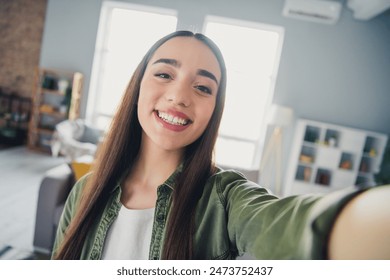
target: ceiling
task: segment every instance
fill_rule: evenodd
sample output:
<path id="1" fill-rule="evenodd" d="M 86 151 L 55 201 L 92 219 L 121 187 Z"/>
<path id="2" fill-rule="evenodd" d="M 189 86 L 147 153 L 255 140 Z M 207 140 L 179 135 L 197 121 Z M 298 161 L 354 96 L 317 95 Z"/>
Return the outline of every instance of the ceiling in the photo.
<path id="1" fill-rule="evenodd" d="M 364 20 L 369 20 L 386 11 L 390 8 L 390 0 L 347 0 L 346 2 L 346 6 L 353 11 L 354 17 L 355 19 Z"/>

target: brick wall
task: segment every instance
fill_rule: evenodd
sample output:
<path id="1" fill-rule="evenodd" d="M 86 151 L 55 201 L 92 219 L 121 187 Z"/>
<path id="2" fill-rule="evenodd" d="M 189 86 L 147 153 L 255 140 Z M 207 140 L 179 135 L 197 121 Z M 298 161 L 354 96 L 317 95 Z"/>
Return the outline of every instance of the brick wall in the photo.
<path id="1" fill-rule="evenodd" d="M 47 0 L 0 0 L 0 87 L 9 91 L 13 91 L 23 96 L 30 97 L 32 87 L 34 80 L 34 72 L 39 63 L 40 50 L 46 10 Z"/>

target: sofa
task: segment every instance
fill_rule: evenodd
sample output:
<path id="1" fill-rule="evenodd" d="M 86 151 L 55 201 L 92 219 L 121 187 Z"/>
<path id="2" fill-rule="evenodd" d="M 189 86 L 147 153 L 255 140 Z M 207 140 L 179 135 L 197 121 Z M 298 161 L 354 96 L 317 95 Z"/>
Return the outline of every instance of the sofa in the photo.
<path id="1" fill-rule="evenodd" d="M 47 171 L 44 176 L 40 184 L 37 208 L 33 243 L 34 251 L 37 252 L 50 255 L 51 254 L 58 225 L 59 220 L 64 207 L 65 202 L 70 191 L 75 181 L 75 176 L 70 164 L 64 163 Z"/>

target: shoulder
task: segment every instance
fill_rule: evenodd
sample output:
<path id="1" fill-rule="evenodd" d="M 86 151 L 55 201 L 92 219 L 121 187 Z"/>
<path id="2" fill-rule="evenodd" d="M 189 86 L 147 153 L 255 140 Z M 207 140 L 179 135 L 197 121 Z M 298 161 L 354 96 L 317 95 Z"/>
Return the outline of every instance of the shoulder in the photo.
<path id="1" fill-rule="evenodd" d="M 258 184 L 250 180 L 240 171 L 236 169 L 224 169 L 220 167 L 217 167 L 217 169 L 213 176 L 210 177 L 210 180 L 214 182 L 225 187 L 228 187 L 233 185 L 237 185 L 250 186 L 258 188 L 259 186 Z"/>
<path id="2" fill-rule="evenodd" d="M 77 210 L 82 194 L 83 191 L 90 176 L 91 175 L 87 174 L 80 178 L 74 185 L 71 190 L 71 191 L 68 196 L 62 213 L 62 224 L 66 226 L 68 225 L 75 214 Z"/>
<path id="3" fill-rule="evenodd" d="M 213 182 L 217 181 L 225 185 L 230 183 L 237 182 L 243 182 L 248 181 L 248 180 L 243 173 L 237 170 L 233 169 L 224 169 L 220 167 L 217 167 L 216 171 L 213 176 L 210 177 L 210 180 L 215 181 Z"/>
<path id="4" fill-rule="evenodd" d="M 67 205 L 68 204 L 69 204 L 73 206 L 79 201 L 82 193 L 85 187 L 88 180 L 91 176 L 91 173 L 88 173 L 79 179 L 74 185 L 68 197 Z"/>
<path id="5" fill-rule="evenodd" d="M 92 174 L 93 173 L 87 173 L 87 174 L 81 177 L 75 184 L 73 188 L 73 189 L 77 192 L 83 191 L 82 190 L 85 186 Z"/>
<path id="6" fill-rule="evenodd" d="M 269 191 L 265 188 L 252 181 L 247 179 L 245 175 L 241 172 L 237 170 L 233 169 L 223 169 L 218 166 L 216 173 L 210 177 L 208 183 L 218 194 L 221 200 L 228 200 L 231 198 L 254 196 L 269 194 Z"/>

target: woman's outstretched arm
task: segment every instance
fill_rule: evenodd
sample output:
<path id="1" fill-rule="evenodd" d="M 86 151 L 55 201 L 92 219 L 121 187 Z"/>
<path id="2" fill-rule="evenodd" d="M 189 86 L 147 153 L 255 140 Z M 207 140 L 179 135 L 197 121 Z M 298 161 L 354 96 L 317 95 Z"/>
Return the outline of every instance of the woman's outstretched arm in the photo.
<path id="1" fill-rule="evenodd" d="M 385 186 L 376 187 L 360 194 L 350 201 L 344 208 L 338 217 L 331 232 L 328 246 L 328 254 L 330 259 L 390 259 L 390 185 Z"/>

